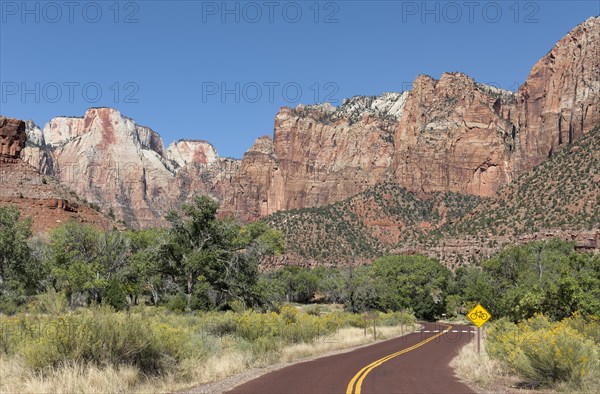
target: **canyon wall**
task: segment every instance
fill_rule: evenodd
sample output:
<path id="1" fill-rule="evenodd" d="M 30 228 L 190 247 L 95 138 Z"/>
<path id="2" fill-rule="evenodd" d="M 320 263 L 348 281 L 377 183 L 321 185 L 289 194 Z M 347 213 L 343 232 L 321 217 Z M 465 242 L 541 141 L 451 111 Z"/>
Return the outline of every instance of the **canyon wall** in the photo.
<path id="1" fill-rule="evenodd" d="M 33 141 L 27 141 L 27 130 L 32 131 L 32 123 L 28 124 L 24 121 L 0 116 L 0 206 L 12 206 L 17 207 L 23 217 L 28 217 L 32 219 L 32 230 L 37 233 L 48 230 L 68 221 L 73 220 L 106 229 L 120 226 L 107 217 L 99 213 L 70 193 L 56 180 L 42 173 L 23 161 L 22 157 L 31 158 L 31 148 L 28 143 L 34 146 L 42 141 L 36 139 L 35 129 L 33 129 Z M 37 137 L 42 136 L 38 132 Z"/>
<path id="2" fill-rule="evenodd" d="M 25 127 L 25 122 L 15 119 L 0 116 L 0 161 L 7 162 L 14 162 L 19 159 L 21 150 L 25 147 L 26 139 L 27 139 Z"/>
<path id="3" fill-rule="evenodd" d="M 417 77 L 410 92 L 385 94 L 375 97 L 358 96 L 347 100 L 339 107 L 324 104 L 281 109 L 275 118 L 273 137 L 260 137 L 241 160 L 220 158 L 213 146 L 204 141 L 178 141 L 166 148 L 158 134 L 109 108 L 92 108 L 81 118 L 54 118 L 41 131 L 30 123 L 26 128 L 31 140 L 24 152 L 24 159 L 44 174 L 51 174 L 69 189 L 134 227 L 145 227 L 164 224 L 164 216 L 172 208 L 191 199 L 194 194 L 208 194 L 221 201 L 223 213 L 235 213 L 246 219 L 254 219 L 277 211 L 323 205 L 348 198 L 377 183 L 392 181 L 410 190 L 425 194 L 437 191 L 450 191 L 491 197 L 504 185 L 549 157 L 562 145 L 568 144 L 600 122 L 600 17 L 589 19 L 568 33 L 533 68 L 517 94 L 477 83 L 462 73 L 444 73 L 438 81 L 425 75 Z"/>

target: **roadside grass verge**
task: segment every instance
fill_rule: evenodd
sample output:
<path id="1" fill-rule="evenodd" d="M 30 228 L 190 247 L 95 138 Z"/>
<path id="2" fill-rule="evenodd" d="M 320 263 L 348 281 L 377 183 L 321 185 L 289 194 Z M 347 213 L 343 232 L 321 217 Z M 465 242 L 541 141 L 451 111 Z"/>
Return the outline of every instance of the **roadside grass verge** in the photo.
<path id="1" fill-rule="evenodd" d="M 474 341 L 462 348 L 452 364 L 460 378 L 484 391 L 495 392 L 516 391 L 515 388 L 526 389 L 536 392 L 557 392 L 600 393 L 600 326 L 597 318 L 577 315 L 555 322 L 540 314 L 517 324 L 501 319 L 493 323 L 487 331 L 487 338 L 483 343 L 481 355 L 477 354 Z"/>
<path id="2" fill-rule="evenodd" d="M 500 387 L 514 385 L 516 381 L 507 368 L 499 361 L 490 358 L 486 350 L 485 341 L 482 342 L 481 353 L 477 353 L 476 339 L 461 348 L 457 356 L 450 365 L 455 369 L 457 376 L 471 385 L 485 392 L 498 392 Z"/>
<path id="3" fill-rule="evenodd" d="M 94 307 L 77 311 L 57 314 L 25 313 L 9 317 L 0 316 L 0 393 L 106 392 L 111 393 L 134 392 L 171 392 L 195 385 L 216 381 L 252 368 L 287 362 L 336 350 L 373 342 L 372 327 L 364 337 L 362 317 L 337 310 L 318 314 L 310 314 L 291 306 L 284 306 L 279 313 L 235 312 L 210 312 L 194 314 L 176 314 L 160 308 L 138 307 L 129 312 L 116 312 L 107 307 Z M 380 314 L 377 330 L 378 339 L 386 339 L 415 330 L 417 326 L 413 316 L 405 313 Z"/>

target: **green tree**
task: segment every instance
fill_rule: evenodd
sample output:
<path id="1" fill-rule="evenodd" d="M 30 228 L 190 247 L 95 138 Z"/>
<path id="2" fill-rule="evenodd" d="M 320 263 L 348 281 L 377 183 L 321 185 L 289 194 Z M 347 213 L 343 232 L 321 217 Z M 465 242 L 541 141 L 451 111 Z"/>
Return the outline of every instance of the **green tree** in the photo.
<path id="1" fill-rule="evenodd" d="M 461 301 L 461 309 L 462 313 L 466 313 L 479 302 L 491 311 L 494 310 L 497 300 L 498 295 L 491 275 L 477 266 L 464 266 L 456 269 L 455 278 L 452 293 L 460 295 Z"/>
<path id="2" fill-rule="evenodd" d="M 113 278 L 110 280 L 106 290 L 106 293 L 103 301 L 117 310 L 122 310 L 126 308 L 127 304 L 126 295 L 123 289 L 123 285 L 117 280 Z"/>
<path id="3" fill-rule="evenodd" d="M 168 274 L 173 272 L 165 264 L 165 260 L 163 259 L 162 252 L 168 240 L 168 231 L 163 229 L 149 229 L 145 230 L 128 231 L 124 234 L 129 240 L 131 252 L 127 258 L 127 263 L 123 270 L 121 277 L 124 285 L 124 290 L 133 304 L 137 304 L 140 296 L 148 296 L 152 304 L 157 305 L 165 292 L 165 282 L 169 278 Z"/>
<path id="4" fill-rule="evenodd" d="M 399 310 L 411 307 L 418 318 L 433 319 L 445 312 L 445 300 L 451 277 L 451 272 L 444 266 L 437 261 L 426 257 L 418 256 L 389 256 L 378 259 L 373 263 L 373 274 L 375 279 L 375 289 L 377 296 L 377 305 L 379 310 Z"/>
<path id="5" fill-rule="evenodd" d="M 287 266 L 277 271 L 274 276 L 274 280 L 279 281 L 282 285 L 284 289 L 285 301 L 289 302 L 308 303 L 313 299 L 319 287 L 319 277 L 315 271 L 297 266 Z"/>
<path id="6" fill-rule="evenodd" d="M 346 309 L 353 313 L 357 313 L 377 308 L 377 301 L 375 289 L 375 279 L 373 275 L 373 270 L 372 266 L 361 266 L 359 267 L 349 267 L 342 270 L 343 286 L 343 296 Z"/>
<path id="7" fill-rule="evenodd" d="M 236 299 L 248 304 L 259 303 L 257 290 L 258 268 L 261 257 L 279 252 L 283 249 L 281 233 L 271 230 L 264 222 L 257 222 L 243 227 L 236 219 L 217 219 L 218 202 L 206 196 L 195 197 L 194 204 L 184 204 L 179 212 L 172 211 L 167 217 L 172 226 L 169 232 L 169 238 L 162 251 L 166 262 L 165 269 L 186 295 L 188 301 L 188 305 L 192 305 L 192 297 L 210 297 L 215 305 L 222 305 L 232 300 Z"/>
<path id="8" fill-rule="evenodd" d="M 31 219 L 20 220 L 20 215 L 18 209 L 13 207 L 0 207 L 0 298 L 17 298 L 21 296 L 34 293 L 38 288 L 38 284 L 42 273 L 39 268 L 39 266 L 33 259 L 27 241 L 31 234 Z"/>
<path id="9" fill-rule="evenodd" d="M 316 270 L 319 277 L 318 292 L 324 297 L 324 301 L 330 303 L 344 303 L 345 299 L 344 294 L 344 279 L 341 271 L 336 268 L 317 268 Z"/>
<path id="10" fill-rule="evenodd" d="M 494 257 L 482 263 L 482 268 L 472 267 L 457 270 L 456 280 L 459 293 L 465 302 L 474 301 L 482 302 L 495 317 L 507 317 L 513 321 L 520 321 L 531 317 L 538 313 L 543 313 L 556 320 L 571 316 L 578 311 L 587 314 L 600 314 L 600 281 L 597 257 L 575 252 L 573 243 L 555 239 L 545 241 L 535 242 L 525 245 L 509 247 Z"/>
<path id="11" fill-rule="evenodd" d="M 122 233 L 115 231 L 103 232 L 89 225 L 83 225 L 72 221 L 53 230 L 50 236 L 50 256 L 48 261 L 49 269 L 53 278 L 53 285 L 57 291 L 65 291 L 72 305 L 73 300 L 72 296 L 78 293 L 86 295 L 86 299 L 100 303 L 111 279 L 117 276 L 126 264 L 129 251 L 129 243 Z"/>

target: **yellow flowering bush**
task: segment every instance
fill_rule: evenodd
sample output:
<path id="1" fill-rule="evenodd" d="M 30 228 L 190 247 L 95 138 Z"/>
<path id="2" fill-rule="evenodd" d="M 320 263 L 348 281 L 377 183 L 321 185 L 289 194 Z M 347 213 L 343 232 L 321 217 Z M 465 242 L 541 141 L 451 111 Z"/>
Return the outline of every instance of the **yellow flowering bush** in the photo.
<path id="1" fill-rule="evenodd" d="M 154 323 L 148 319 L 135 315 L 128 315 L 105 308 L 95 308 L 85 311 L 58 316 L 40 315 L 24 315 L 17 318 L 1 318 L 0 323 L 2 330 L 2 349 L 9 354 L 19 354 L 29 366 L 38 369 L 53 367 L 65 362 L 88 362 L 97 364 L 134 365 L 146 372 L 160 372 L 176 364 L 176 362 L 192 354 L 192 349 L 202 350 L 201 341 L 193 335 L 193 331 L 177 327 Z"/>
<path id="2" fill-rule="evenodd" d="M 0 353 L 20 356 L 28 366 L 37 371 L 56 367 L 64 363 L 76 362 L 100 365 L 134 365 L 144 373 L 153 374 L 176 370 L 183 360 L 204 360 L 233 349 L 248 353 L 261 362 L 270 362 L 276 359 L 285 346 L 327 340 L 341 328 L 362 323 L 362 315 L 355 315 L 339 311 L 316 315 L 304 312 L 294 306 L 284 305 L 279 313 L 273 312 L 260 313 L 252 311 L 202 312 L 195 314 L 178 314 L 157 308 L 134 308 L 129 312 L 116 312 L 109 307 L 95 307 L 59 314 L 32 313 L 8 317 L 0 316 Z M 390 325 L 400 322 L 415 321 L 405 314 L 380 314 L 378 324 Z"/>
<path id="3" fill-rule="evenodd" d="M 597 371 L 600 357 L 600 347 L 593 339 L 587 336 L 581 331 L 573 328 L 573 324 L 581 324 L 580 320 L 575 322 L 570 319 L 566 319 L 560 322 L 550 322 L 545 316 L 537 315 L 529 320 L 516 324 L 503 320 L 496 322 L 489 331 L 487 337 L 488 341 L 487 348 L 490 356 L 502 360 L 530 383 L 535 386 L 547 386 L 561 382 L 565 382 L 575 387 L 581 386 L 582 382 Z"/>

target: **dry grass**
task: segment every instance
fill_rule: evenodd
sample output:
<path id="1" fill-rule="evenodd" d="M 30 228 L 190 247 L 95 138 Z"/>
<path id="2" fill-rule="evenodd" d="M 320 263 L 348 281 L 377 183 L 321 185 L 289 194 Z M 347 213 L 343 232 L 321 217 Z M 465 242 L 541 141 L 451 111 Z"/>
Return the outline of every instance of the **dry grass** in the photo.
<path id="1" fill-rule="evenodd" d="M 292 362 L 303 358 L 326 353 L 337 350 L 358 346 L 374 342 L 372 328 L 369 329 L 366 338 L 364 335 L 363 329 L 350 327 L 339 329 L 336 333 L 309 344 L 303 343 L 292 345 L 284 348 L 282 352 L 281 361 L 286 362 Z M 419 327 L 416 326 L 393 326 L 389 327 L 377 327 L 377 340 L 384 340 L 403 335 L 413 331 Z"/>
<path id="2" fill-rule="evenodd" d="M 31 371 L 22 360 L 16 357 L 9 359 L 0 356 L 0 393 L 7 393 L 92 393 L 96 392 L 117 393 L 127 392 L 144 381 L 143 377 L 136 368 L 127 366 L 117 368 L 110 366 L 100 368 L 93 366 L 85 366 L 75 363 L 63 366 L 43 375 Z"/>
<path id="3" fill-rule="evenodd" d="M 509 393 L 514 394 L 529 394 L 527 393 L 544 394 L 554 393 L 557 391 L 551 390 L 530 390 L 518 388 L 521 379 L 517 376 L 509 371 L 502 363 L 496 360 L 490 359 L 485 349 L 485 341 L 482 342 L 481 353 L 477 355 L 477 349 L 476 342 L 473 341 L 462 347 L 457 357 L 452 361 L 451 365 L 455 370 L 457 376 L 478 393 L 489 394 Z"/>
<path id="4" fill-rule="evenodd" d="M 74 363 L 57 368 L 42 375 L 32 372 L 19 358 L 0 358 L 0 393 L 29 393 L 33 394 L 52 393 L 162 393 L 175 391 L 188 387 L 192 384 L 199 384 L 222 379 L 228 376 L 245 371 L 249 365 L 251 355 L 237 351 L 233 351 L 217 357 L 212 357 L 202 363 L 196 362 L 183 363 L 180 369 L 184 372 L 183 376 L 179 374 L 167 374 L 158 378 L 145 376 L 136 368 L 132 366 L 115 367 L 110 365 L 102 368 L 91 365 L 86 365 Z"/>
<path id="5" fill-rule="evenodd" d="M 476 341 L 471 341 L 470 343 L 462 347 L 458 355 L 451 364 L 459 377 L 469 383 L 478 387 L 486 389 L 497 388 L 498 381 L 508 375 L 508 373 L 500 362 L 490 359 L 483 344 L 480 355 L 477 351 Z"/>
<path id="6" fill-rule="evenodd" d="M 268 359 L 256 359 L 251 352 L 244 352 L 234 348 L 200 362 L 196 360 L 184 360 L 176 372 L 157 377 L 147 377 L 133 366 L 117 367 L 109 365 L 102 367 L 72 363 L 48 371 L 44 374 L 33 372 L 18 356 L 0 356 L 0 393 L 127 393 L 131 392 L 148 393 L 160 393 L 177 391 L 191 386 L 220 380 L 258 366 L 268 363 L 288 362 L 337 350 L 374 342 L 371 330 L 365 338 L 362 329 L 346 327 L 329 336 L 321 338 L 310 344 L 302 343 L 284 347 L 276 358 Z M 377 327 L 378 340 L 388 339 L 416 330 L 416 326 Z"/>

